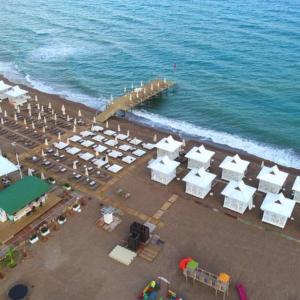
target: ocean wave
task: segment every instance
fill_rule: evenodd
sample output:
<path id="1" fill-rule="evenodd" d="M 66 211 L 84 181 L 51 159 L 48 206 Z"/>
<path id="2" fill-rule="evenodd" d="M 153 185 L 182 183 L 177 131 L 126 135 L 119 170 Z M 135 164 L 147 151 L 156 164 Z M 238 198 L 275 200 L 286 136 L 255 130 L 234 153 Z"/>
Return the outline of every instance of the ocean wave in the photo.
<path id="1" fill-rule="evenodd" d="M 144 110 L 133 110 L 133 114 L 129 115 L 129 119 L 135 121 L 145 124 L 152 127 L 164 129 L 178 133 L 180 136 L 194 138 L 200 140 L 205 140 L 228 146 L 232 148 L 241 150 L 264 159 L 269 160 L 284 166 L 300 169 L 300 156 L 292 149 L 285 149 L 274 146 L 261 143 L 224 132 L 203 128 L 184 121 L 179 121 L 148 112 Z"/>

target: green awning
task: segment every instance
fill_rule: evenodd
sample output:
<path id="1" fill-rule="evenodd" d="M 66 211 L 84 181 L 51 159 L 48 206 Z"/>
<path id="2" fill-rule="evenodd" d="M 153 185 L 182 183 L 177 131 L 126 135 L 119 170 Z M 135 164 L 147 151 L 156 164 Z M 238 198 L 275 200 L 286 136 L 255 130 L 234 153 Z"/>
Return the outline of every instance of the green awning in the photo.
<path id="1" fill-rule="evenodd" d="M 5 211 L 8 215 L 12 215 L 20 210 L 30 203 L 49 191 L 50 185 L 46 182 L 37 177 L 33 176 L 27 176 L 22 179 L 11 185 L 0 192 L 0 208 Z"/>

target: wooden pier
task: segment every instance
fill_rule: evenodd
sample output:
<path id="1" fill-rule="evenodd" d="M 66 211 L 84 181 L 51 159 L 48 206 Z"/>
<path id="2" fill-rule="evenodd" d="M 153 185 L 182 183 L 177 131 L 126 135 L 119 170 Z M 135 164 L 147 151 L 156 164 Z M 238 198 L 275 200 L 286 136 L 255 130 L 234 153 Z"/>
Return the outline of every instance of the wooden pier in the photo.
<path id="1" fill-rule="evenodd" d="M 157 79 L 150 82 L 132 90 L 128 93 L 112 101 L 103 112 L 99 114 L 96 118 L 98 122 L 104 122 L 114 115 L 119 111 L 127 111 L 144 102 L 165 91 L 174 86 L 174 83 L 166 80 Z"/>

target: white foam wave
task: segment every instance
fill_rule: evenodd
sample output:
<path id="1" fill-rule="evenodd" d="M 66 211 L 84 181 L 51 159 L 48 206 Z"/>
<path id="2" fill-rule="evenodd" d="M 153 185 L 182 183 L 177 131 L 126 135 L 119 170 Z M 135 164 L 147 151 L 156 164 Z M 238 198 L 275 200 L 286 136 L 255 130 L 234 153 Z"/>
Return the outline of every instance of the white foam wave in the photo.
<path id="1" fill-rule="evenodd" d="M 129 118 L 146 124 L 153 127 L 158 127 L 176 132 L 182 136 L 188 136 L 195 137 L 202 140 L 209 140 L 216 143 L 229 146 L 232 148 L 239 149 L 267 160 L 270 160 L 276 163 L 289 167 L 300 168 L 300 156 L 292 149 L 285 149 L 261 143 L 223 132 L 199 127 L 184 121 L 179 121 L 144 111 L 145 110 L 134 110 L 133 113 L 135 115 Z"/>

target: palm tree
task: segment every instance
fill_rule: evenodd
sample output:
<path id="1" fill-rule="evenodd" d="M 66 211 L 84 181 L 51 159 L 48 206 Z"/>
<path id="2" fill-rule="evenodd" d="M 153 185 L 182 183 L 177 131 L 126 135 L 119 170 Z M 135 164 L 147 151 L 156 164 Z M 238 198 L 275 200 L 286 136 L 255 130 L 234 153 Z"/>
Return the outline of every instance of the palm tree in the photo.
<path id="1" fill-rule="evenodd" d="M 16 252 L 16 251 L 11 245 L 6 253 L 5 257 L 6 259 L 6 263 L 8 267 L 13 268 L 16 266 L 15 256 Z"/>

